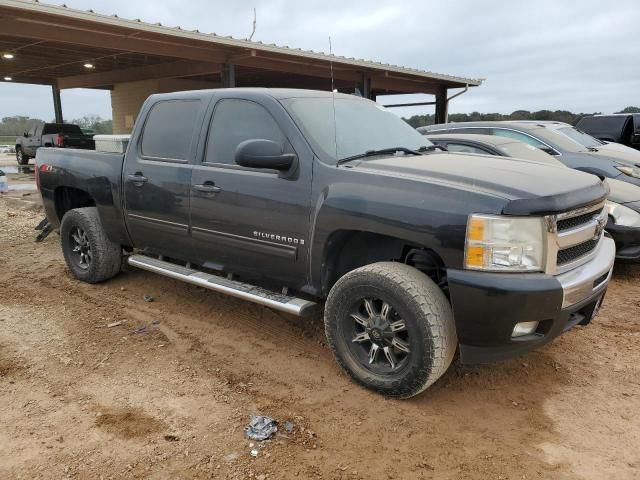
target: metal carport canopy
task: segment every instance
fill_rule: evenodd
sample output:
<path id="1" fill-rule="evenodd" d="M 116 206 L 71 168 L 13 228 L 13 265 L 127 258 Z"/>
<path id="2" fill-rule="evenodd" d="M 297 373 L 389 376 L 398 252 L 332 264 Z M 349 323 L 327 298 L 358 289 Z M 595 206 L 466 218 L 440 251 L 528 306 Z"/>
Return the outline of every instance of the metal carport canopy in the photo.
<path id="1" fill-rule="evenodd" d="M 446 110 L 447 89 L 479 86 L 483 80 L 464 78 L 364 60 L 228 37 L 131 20 L 84 11 L 23 0 L 0 0 L 0 54 L 11 53 L 14 59 L 0 59 L 0 79 L 8 76 L 13 82 L 52 85 L 54 90 L 70 88 L 111 88 L 117 83 L 162 78 L 184 78 L 221 81 L 223 86 L 252 86 L 309 88 L 326 90 L 331 88 L 331 66 L 333 67 L 334 87 L 345 92 L 354 92 L 356 88 L 365 96 L 372 98 L 381 94 L 424 93 L 436 95 L 436 105 Z"/>

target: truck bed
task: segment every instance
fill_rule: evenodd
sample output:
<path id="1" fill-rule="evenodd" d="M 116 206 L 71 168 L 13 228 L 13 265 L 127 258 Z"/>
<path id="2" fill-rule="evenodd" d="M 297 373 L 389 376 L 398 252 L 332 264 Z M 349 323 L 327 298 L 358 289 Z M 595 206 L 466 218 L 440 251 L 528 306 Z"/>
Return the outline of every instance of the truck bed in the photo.
<path id="1" fill-rule="evenodd" d="M 36 157 L 36 167 L 39 187 L 42 195 L 45 212 L 54 228 L 59 228 L 65 197 L 75 190 L 89 193 L 100 213 L 105 229 L 113 240 L 128 244 L 128 236 L 123 222 L 122 173 L 124 154 L 65 148 L 39 148 Z"/>

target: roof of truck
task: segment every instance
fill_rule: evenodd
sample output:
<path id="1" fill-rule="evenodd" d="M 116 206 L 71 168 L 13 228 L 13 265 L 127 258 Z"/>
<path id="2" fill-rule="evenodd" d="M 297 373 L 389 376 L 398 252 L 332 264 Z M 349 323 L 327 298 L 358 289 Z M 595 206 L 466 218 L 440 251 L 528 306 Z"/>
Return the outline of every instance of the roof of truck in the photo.
<path id="1" fill-rule="evenodd" d="M 194 90 L 177 92 L 153 94 L 153 98 L 173 98 L 194 95 L 211 94 L 222 91 L 233 93 L 240 92 L 254 94 L 260 94 L 270 96 L 277 99 L 296 98 L 304 97 L 311 98 L 326 97 L 331 98 L 333 95 L 335 98 L 356 99 L 368 100 L 356 95 L 320 90 L 315 90 L 288 88 L 243 87 L 236 87 L 234 88 L 226 88 L 212 89 Z"/>

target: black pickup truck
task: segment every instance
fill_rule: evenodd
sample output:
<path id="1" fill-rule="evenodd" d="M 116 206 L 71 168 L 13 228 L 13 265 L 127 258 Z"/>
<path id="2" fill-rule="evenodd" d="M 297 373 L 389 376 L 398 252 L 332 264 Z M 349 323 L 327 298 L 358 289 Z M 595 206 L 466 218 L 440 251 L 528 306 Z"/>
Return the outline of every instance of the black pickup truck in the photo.
<path id="1" fill-rule="evenodd" d="M 60 234 L 64 257 L 73 276 L 91 284 L 118 275 L 123 259 L 134 266 L 297 315 L 310 315 L 323 303 L 327 341 L 341 367 L 359 383 L 390 396 L 409 397 L 423 391 L 447 370 L 458 347 L 462 362 L 488 362 L 520 354 L 540 346 L 577 324 L 586 325 L 597 312 L 607 288 L 615 255 L 614 242 L 605 235 L 607 184 L 591 174 L 525 161 L 489 156 L 481 163 L 474 157 L 440 151 L 398 117 L 371 101 L 347 95 L 302 90 L 224 89 L 152 95 L 142 108 L 125 155 L 48 148 L 37 151 L 37 178 L 47 217 Z"/>
<path id="2" fill-rule="evenodd" d="M 42 147 L 76 148 L 85 149 L 95 149 L 95 143 L 91 137 L 84 134 L 78 125 L 57 123 L 43 123 L 33 126 L 30 131 L 25 133 L 16 139 L 15 146 L 16 160 L 19 165 L 28 165 L 29 159 L 35 157 L 38 149 Z"/>

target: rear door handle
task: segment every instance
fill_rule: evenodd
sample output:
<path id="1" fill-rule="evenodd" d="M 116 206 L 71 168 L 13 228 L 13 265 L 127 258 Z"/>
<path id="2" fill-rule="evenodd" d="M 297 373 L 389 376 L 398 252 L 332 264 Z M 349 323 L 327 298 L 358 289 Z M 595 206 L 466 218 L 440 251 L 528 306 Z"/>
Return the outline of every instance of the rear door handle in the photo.
<path id="1" fill-rule="evenodd" d="M 127 177 L 131 181 L 136 184 L 142 184 L 148 181 L 147 177 L 144 176 L 139 172 L 135 174 L 128 174 Z"/>
<path id="2" fill-rule="evenodd" d="M 221 188 L 217 186 L 212 182 L 211 181 L 207 181 L 206 183 L 193 185 L 193 189 L 200 192 L 207 193 L 217 193 L 221 191 Z"/>

